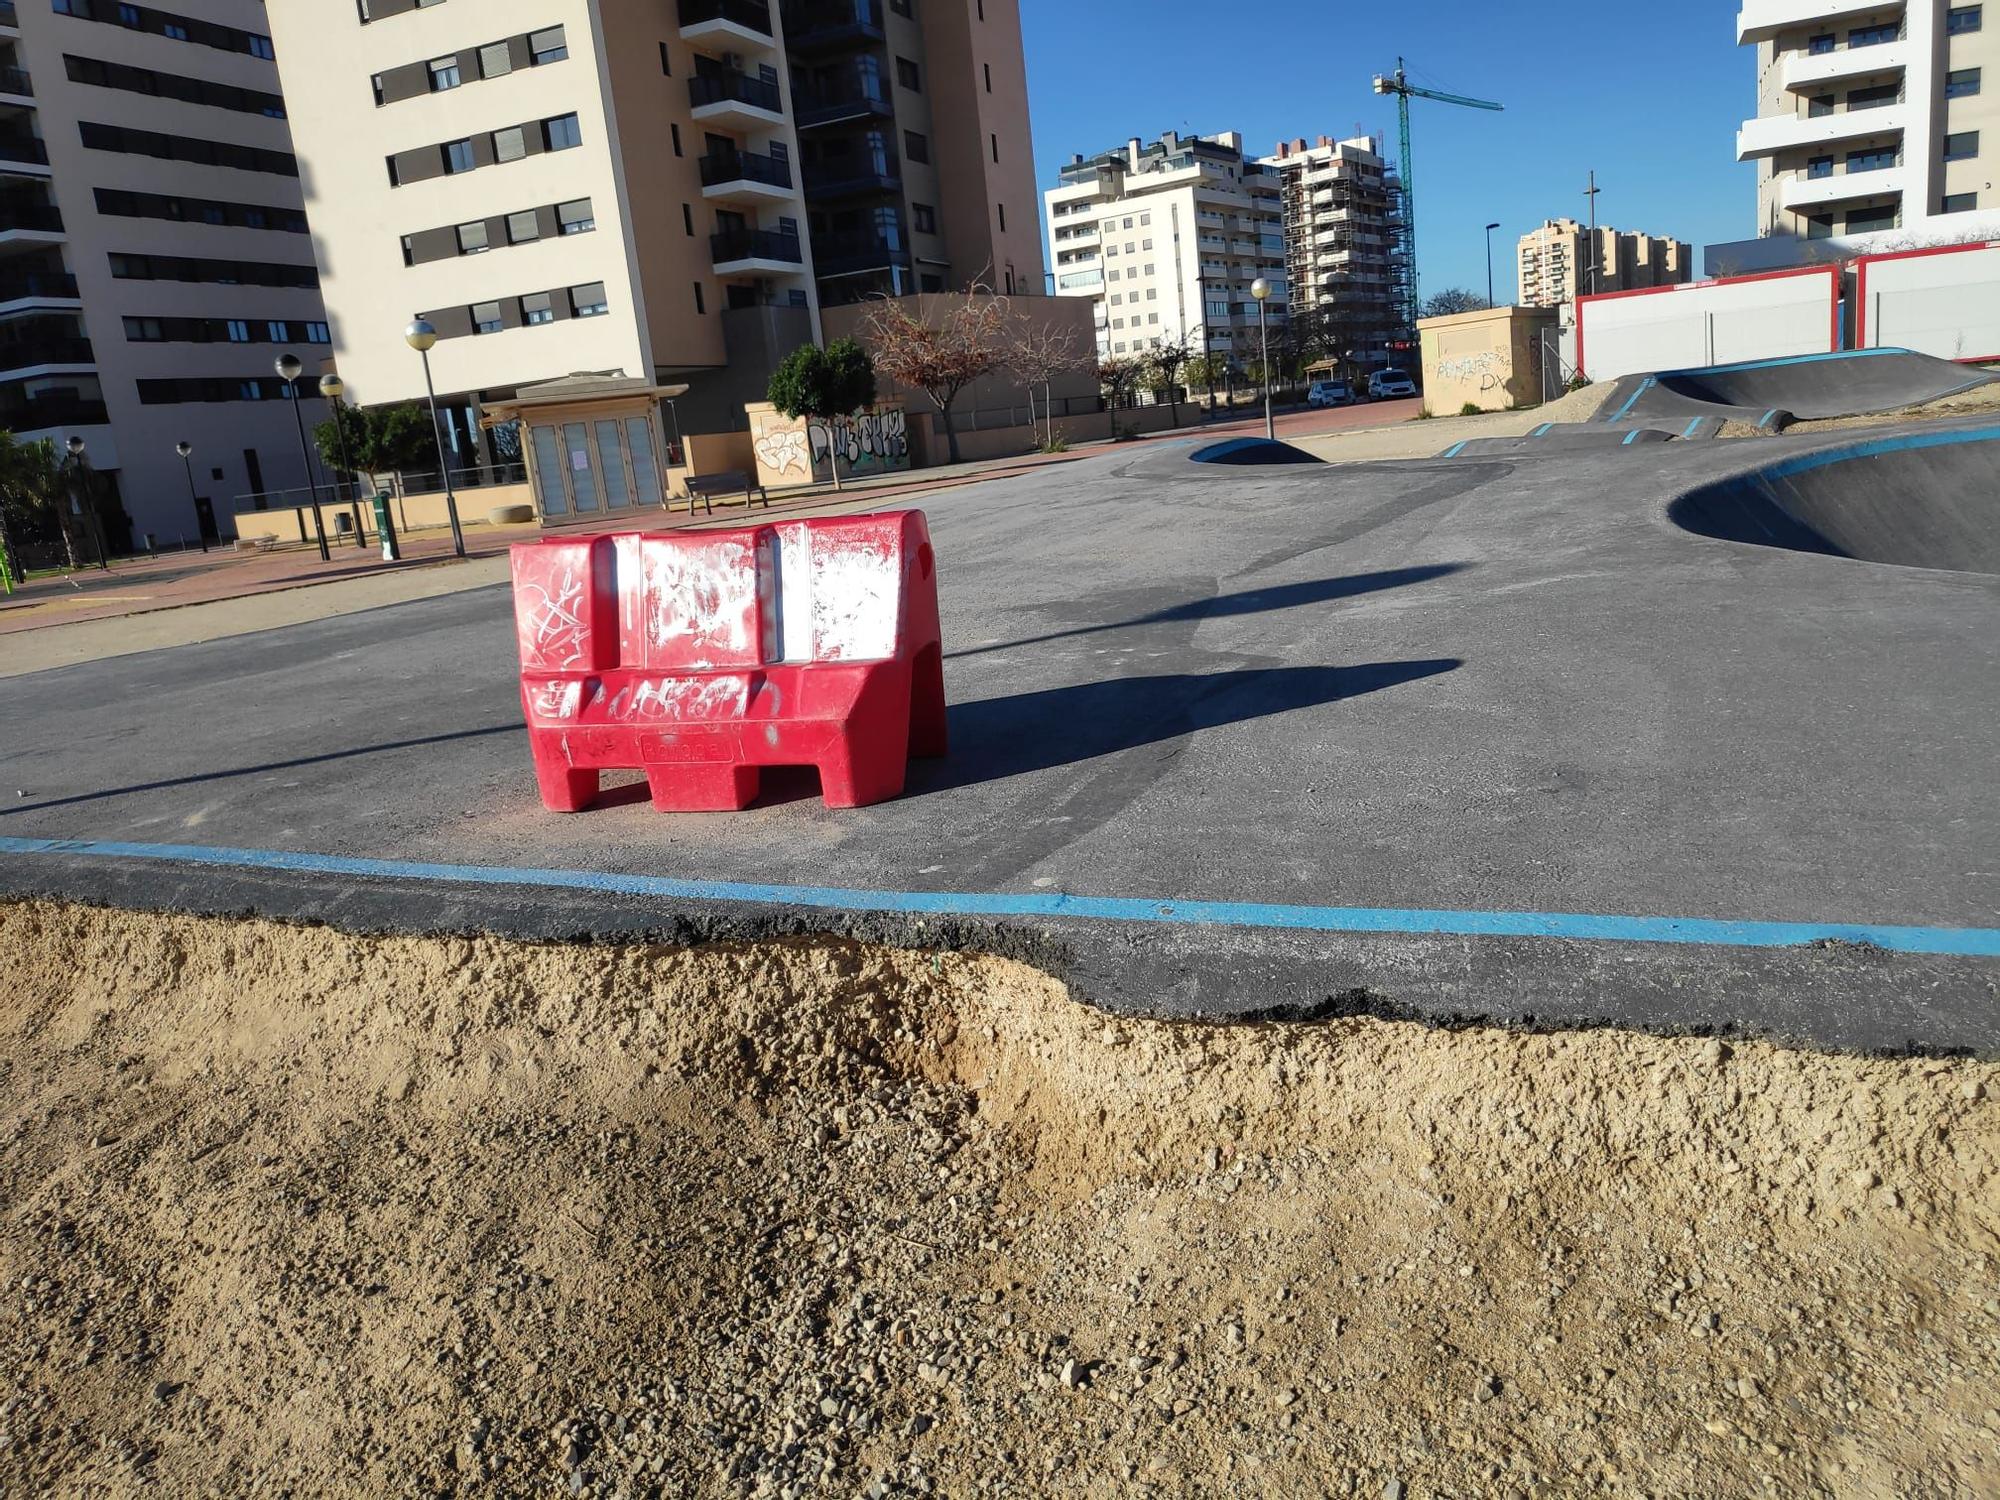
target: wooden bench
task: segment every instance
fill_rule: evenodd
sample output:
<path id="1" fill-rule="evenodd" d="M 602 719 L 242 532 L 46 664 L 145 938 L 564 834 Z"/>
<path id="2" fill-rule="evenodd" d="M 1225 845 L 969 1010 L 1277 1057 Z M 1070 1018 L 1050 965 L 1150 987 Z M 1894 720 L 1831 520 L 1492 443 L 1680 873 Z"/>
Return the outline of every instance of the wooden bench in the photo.
<path id="1" fill-rule="evenodd" d="M 717 495 L 729 496 L 739 492 L 743 493 L 746 510 L 756 500 L 769 507 L 768 493 L 763 486 L 754 482 L 748 472 L 735 470 L 690 476 L 686 481 L 690 517 L 698 500 L 705 506 L 707 513 L 713 514 L 713 498 Z"/>

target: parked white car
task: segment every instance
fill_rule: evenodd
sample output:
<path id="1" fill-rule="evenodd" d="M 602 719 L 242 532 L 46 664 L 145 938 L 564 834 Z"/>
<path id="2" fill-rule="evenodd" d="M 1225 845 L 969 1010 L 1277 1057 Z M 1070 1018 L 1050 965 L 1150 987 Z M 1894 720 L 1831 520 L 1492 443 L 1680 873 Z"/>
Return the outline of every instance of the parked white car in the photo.
<path id="1" fill-rule="evenodd" d="M 1309 388 L 1306 399 L 1308 406 L 1318 408 L 1351 405 L 1357 400 L 1349 383 L 1343 380 L 1315 381 Z"/>
<path id="2" fill-rule="evenodd" d="M 1369 378 L 1368 393 L 1371 400 L 1413 397 L 1418 394 L 1416 385 L 1406 371 L 1391 367 L 1372 373 Z"/>

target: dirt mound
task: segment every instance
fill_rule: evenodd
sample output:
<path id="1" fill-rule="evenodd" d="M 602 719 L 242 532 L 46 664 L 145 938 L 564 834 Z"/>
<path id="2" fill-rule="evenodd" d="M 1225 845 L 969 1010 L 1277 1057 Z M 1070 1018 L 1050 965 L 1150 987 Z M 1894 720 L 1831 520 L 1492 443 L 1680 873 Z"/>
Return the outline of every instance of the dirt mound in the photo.
<path id="1" fill-rule="evenodd" d="M 2000 1068 L 1953 1061 L 1867 1060 L 1612 1033 L 1534 1036 L 1373 1022 L 1221 1029 L 1106 1019 L 1017 964 L 813 942 L 693 951 L 406 939 L 27 904 L 0 907 L 11 989 L 0 1009 L 0 1492 L 26 1494 L 1128 1495 L 1568 1495 L 1592 1489 L 1695 1496 L 1992 1494 L 2000 1484 Z"/>

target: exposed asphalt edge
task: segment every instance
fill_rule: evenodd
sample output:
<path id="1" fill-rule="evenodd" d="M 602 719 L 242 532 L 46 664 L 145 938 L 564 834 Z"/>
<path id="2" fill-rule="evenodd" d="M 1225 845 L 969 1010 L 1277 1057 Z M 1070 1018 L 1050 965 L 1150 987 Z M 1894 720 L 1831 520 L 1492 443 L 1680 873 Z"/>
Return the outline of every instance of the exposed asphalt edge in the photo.
<path id="1" fill-rule="evenodd" d="M 496 888 L 439 882 L 133 863 L 50 854 L 0 860 L 0 898 L 47 898 L 129 910 L 321 924 L 360 935 L 465 935 L 483 933 L 528 942 L 651 943 L 680 947 L 828 938 L 913 950 L 985 953 L 1026 963 L 1067 985 L 1074 998 L 1112 1013 L 1196 1022 L 1301 1022 L 1361 1013 L 1440 1026 L 1552 1031 L 1613 1027 L 1664 1035 L 1734 1035 L 1808 1048 L 1871 1054 L 2000 1057 L 1994 1019 L 2000 1000 L 2000 965 L 1990 960 L 1896 953 L 1846 942 L 1768 949 L 1593 942 L 1550 938 L 1482 938 L 1170 928 L 1105 920 L 1004 920 L 781 908 L 729 902 L 683 902 L 559 888 Z"/>

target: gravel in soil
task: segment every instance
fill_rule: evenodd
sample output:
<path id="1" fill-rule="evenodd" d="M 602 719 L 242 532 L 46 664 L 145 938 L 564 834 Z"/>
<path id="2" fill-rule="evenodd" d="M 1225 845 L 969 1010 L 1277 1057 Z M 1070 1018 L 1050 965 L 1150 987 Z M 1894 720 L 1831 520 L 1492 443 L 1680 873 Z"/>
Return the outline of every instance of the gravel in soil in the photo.
<path id="1" fill-rule="evenodd" d="M 1373 1020 L 1218 1028 L 1108 1019 L 1016 963 L 813 941 L 693 950 L 405 938 L 27 903 L 0 906 L 0 1216 L 0 1494 L 791 1496 L 818 1495 L 1979 1496 L 2000 1492 L 2000 1068 L 1966 1061 L 1833 1057 L 1723 1040 L 1439 1030 Z"/>

